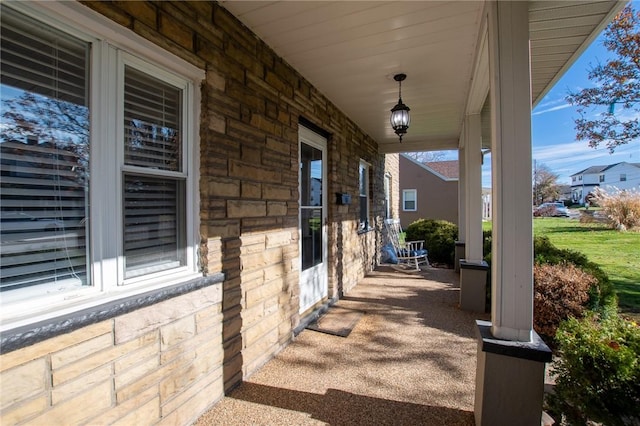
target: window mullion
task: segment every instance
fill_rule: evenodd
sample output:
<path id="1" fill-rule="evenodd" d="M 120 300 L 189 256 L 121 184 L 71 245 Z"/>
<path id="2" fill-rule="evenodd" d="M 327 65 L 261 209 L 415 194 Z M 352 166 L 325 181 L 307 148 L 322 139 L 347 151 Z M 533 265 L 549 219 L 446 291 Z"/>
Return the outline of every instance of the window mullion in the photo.
<path id="1" fill-rule="evenodd" d="M 200 233 L 199 221 L 200 199 L 198 195 L 198 183 L 200 179 L 199 172 L 199 140 L 198 123 L 200 98 L 199 93 L 190 81 L 183 92 L 183 140 L 193 142 L 184 144 L 183 169 L 190 177 L 186 190 L 186 228 L 187 232 L 186 237 L 186 255 L 187 265 L 190 269 L 195 270 L 198 264 L 197 257 L 197 249 Z"/>
<path id="2" fill-rule="evenodd" d="M 91 225 L 94 273 L 95 282 L 104 292 L 116 286 L 119 281 L 117 268 L 119 227 L 118 214 L 120 200 L 119 195 L 120 177 L 115 166 L 119 164 L 118 154 L 114 147 L 118 125 L 117 114 L 118 54 L 116 49 L 105 42 L 100 42 L 98 52 L 94 56 L 96 63 L 92 68 L 92 154 L 91 205 Z"/>

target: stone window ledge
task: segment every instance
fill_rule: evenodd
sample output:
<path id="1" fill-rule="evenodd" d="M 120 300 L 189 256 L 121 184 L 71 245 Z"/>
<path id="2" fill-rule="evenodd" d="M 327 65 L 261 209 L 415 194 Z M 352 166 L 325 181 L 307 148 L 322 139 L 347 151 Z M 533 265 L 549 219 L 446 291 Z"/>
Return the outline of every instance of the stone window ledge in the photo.
<path id="1" fill-rule="evenodd" d="M 370 227 L 366 229 L 358 230 L 357 233 L 358 235 L 365 234 L 370 232 L 375 231 L 375 228 Z"/>
<path id="2" fill-rule="evenodd" d="M 225 276 L 222 272 L 214 275 L 193 279 L 186 282 L 113 301 L 65 315 L 14 329 L 4 333 L 0 338 L 0 354 L 11 352 L 60 335 L 68 333 L 95 323 L 103 321 L 176 297 L 210 286 L 223 283 Z"/>

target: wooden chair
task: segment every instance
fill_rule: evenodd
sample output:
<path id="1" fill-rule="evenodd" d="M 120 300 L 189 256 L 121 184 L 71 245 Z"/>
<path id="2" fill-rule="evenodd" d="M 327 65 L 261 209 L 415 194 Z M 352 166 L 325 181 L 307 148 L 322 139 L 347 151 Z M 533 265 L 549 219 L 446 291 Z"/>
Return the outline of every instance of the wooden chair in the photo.
<path id="1" fill-rule="evenodd" d="M 424 241 L 405 241 L 404 234 L 399 219 L 385 219 L 385 228 L 388 242 L 392 247 L 395 254 L 398 260 L 398 263 L 405 264 L 415 267 L 415 270 L 419 271 L 421 263 L 429 266 L 427 251 L 424 247 Z"/>

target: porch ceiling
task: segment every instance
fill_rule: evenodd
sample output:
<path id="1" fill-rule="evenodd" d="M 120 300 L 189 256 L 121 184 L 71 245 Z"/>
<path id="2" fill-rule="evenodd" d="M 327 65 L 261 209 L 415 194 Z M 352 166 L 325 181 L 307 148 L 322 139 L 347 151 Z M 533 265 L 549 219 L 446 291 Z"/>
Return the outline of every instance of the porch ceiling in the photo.
<path id="1" fill-rule="evenodd" d="M 221 1 L 222 5 L 253 31 L 363 129 L 378 142 L 381 153 L 447 149 L 456 149 L 464 115 L 467 110 L 476 63 L 487 63 L 476 58 L 481 37 L 484 2 L 476 1 L 335 1 Z M 529 6 L 532 70 L 532 95 L 535 103 L 539 101 L 625 3 L 616 1 L 571 2 L 565 1 L 530 1 Z M 388 122 L 390 110 L 398 100 L 398 85 L 392 77 L 399 72 L 407 73 L 407 78 L 402 85 L 402 99 L 411 109 L 411 126 L 401 145 Z"/>

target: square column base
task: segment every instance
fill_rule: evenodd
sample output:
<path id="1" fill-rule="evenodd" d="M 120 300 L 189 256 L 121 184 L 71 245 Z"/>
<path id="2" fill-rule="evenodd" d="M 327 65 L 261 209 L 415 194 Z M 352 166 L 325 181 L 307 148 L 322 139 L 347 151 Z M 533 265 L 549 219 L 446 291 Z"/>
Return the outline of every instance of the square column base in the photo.
<path id="1" fill-rule="evenodd" d="M 460 267 L 460 309 L 467 311 L 484 313 L 486 309 L 487 276 L 489 268 L 488 264 L 484 261 L 478 262 L 467 262 L 464 258 L 459 261 Z"/>
<path id="2" fill-rule="evenodd" d="M 464 258 L 465 254 L 465 248 L 466 250 L 465 242 L 461 241 L 455 241 L 454 263 L 454 271 L 459 273 L 460 269 L 460 265 L 459 263 L 462 258 Z"/>
<path id="3" fill-rule="evenodd" d="M 491 322 L 477 320 L 478 332 L 478 354 L 474 410 L 476 426 L 498 426 L 505 425 L 540 426 L 543 412 L 542 406 L 543 402 L 545 369 L 545 363 L 551 361 L 551 351 L 534 330 L 532 342 L 518 342 L 495 339 L 491 334 Z"/>

